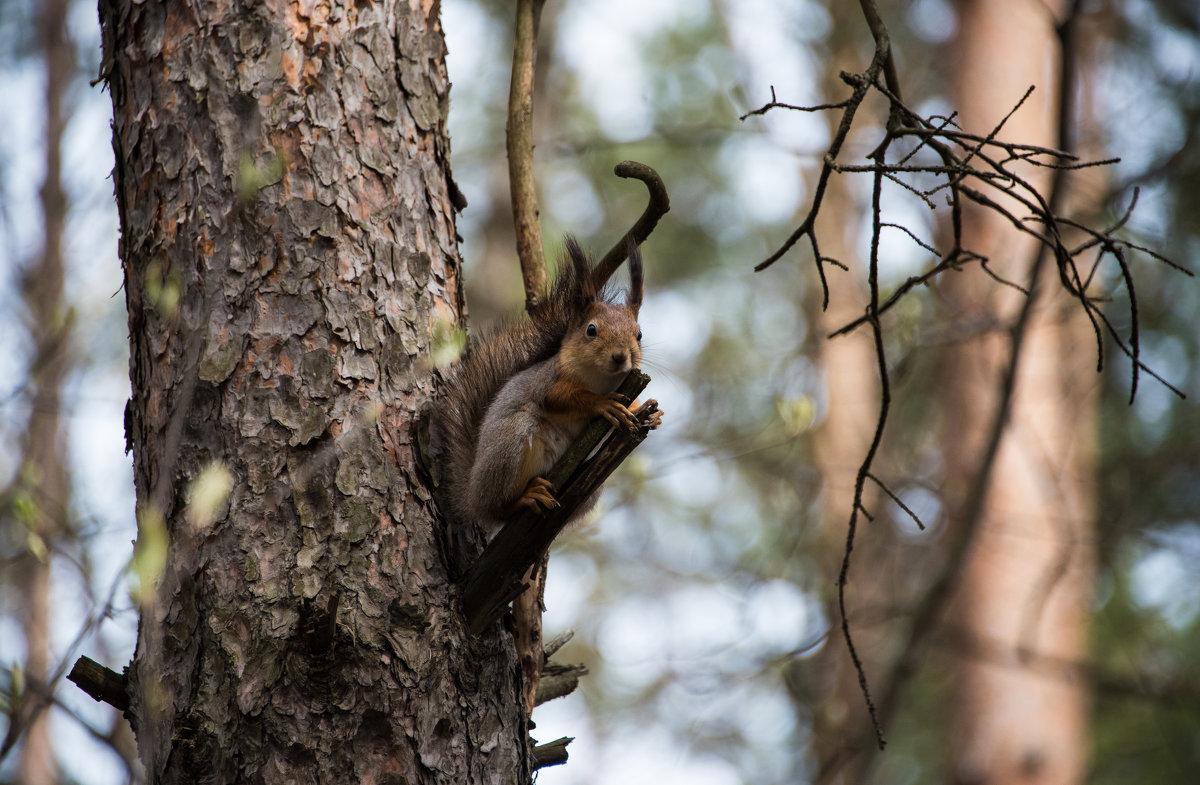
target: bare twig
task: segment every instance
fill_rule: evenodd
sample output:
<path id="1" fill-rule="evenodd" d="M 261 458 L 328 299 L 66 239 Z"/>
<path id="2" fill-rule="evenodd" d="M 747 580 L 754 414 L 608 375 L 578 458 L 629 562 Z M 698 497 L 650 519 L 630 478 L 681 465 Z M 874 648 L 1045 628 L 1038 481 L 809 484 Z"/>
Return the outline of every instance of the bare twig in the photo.
<path id="1" fill-rule="evenodd" d="M 784 103 L 778 101 L 776 96 L 775 87 L 770 85 L 771 101 L 756 109 L 743 114 L 738 119 L 742 121 L 751 116 L 762 115 L 771 110 L 776 108 L 807 112 L 813 112 L 834 109 L 843 108 L 848 104 L 847 100 L 834 103 L 829 103 L 811 106 L 803 106 Z"/>
<path id="2" fill-rule="evenodd" d="M 878 276 L 879 243 L 881 230 L 880 201 L 883 183 L 882 168 L 876 172 L 872 196 L 873 226 L 868 271 L 870 297 L 867 308 L 868 323 L 871 327 L 881 384 L 879 413 L 874 436 L 857 474 L 842 563 L 837 583 L 839 611 L 843 636 L 853 663 L 868 711 L 878 747 L 881 751 L 886 745 L 881 723 L 870 691 L 864 668 L 851 636 L 846 608 L 846 591 L 856 530 L 857 516 L 863 509 L 863 490 L 876 453 L 881 443 L 890 406 L 890 387 L 882 328 L 879 321 L 879 299 Z M 886 155 L 888 137 L 874 152 L 881 163 Z"/>
<path id="3" fill-rule="evenodd" d="M 526 298 L 526 309 L 531 310 L 545 294 L 548 280 L 539 221 L 539 211 L 533 171 L 533 100 L 538 28 L 544 0 L 517 0 L 513 59 L 508 107 L 507 148 L 511 197 L 517 248 Z"/>
<path id="4" fill-rule="evenodd" d="M 936 257 L 942 256 L 933 246 L 917 237 L 912 231 L 903 225 L 886 222 L 882 222 L 880 227 L 884 227 L 896 229 L 908 235 L 916 244 Z"/>
<path id="5" fill-rule="evenodd" d="M 898 302 L 906 294 L 915 287 L 925 285 L 935 278 L 942 272 L 948 269 L 956 269 L 964 263 L 984 259 L 973 253 L 957 249 L 938 262 L 935 266 L 925 273 L 908 278 L 884 303 L 879 306 L 878 313 L 882 315 Z M 868 317 L 863 315 L 832 332 L 826 337 L 831 338 L 847 334 L 868 321 Z"/>
<path id="6" fill-rule="evenodd" d="M 897 102 L 901 101 L 901 90 L 893 55 L 890 45 L 890 36 L 886 26 L 883 22 L 874 0 L 860 0 L 860 7 L 864 17 L 875 43 L 875 49 L 872 66 L 878 65 L 885 77 L 887 88 L 895 98 Z M 872 81 L 877 78 L 877 70 L 876 75 L 872 76 Z"/>
<path id="7" fill-rule="evenodd" d="M 842 79 L 853 87 L 853 95 L 844 102 L 843 114 L 836 132 L 826 153 L 812 202 L 807 216 L 777 251 L 754 268 L 756 273 L 765 270 L 784 255 L 802 238 L 808 237 L 822 287 L 823 294 L 822 309 L 827 308 L 829 303 L 829 289 L 824 268 L 824 263 L 834 261 L 821 255 L 815 231 L 815 221 L 825 194 L 829 179 L 836 166 L 836 159 L 849 133 L 855 114 L 869 90 L 872 80 L 882 66 L 882 59 L 877 54 L 866 74 L 842 74 Z"/>
<path id="8" fill-rule="evenodd" d="M 24 707 L 26 714 L 22 717 L 14 717 L 0 746 L 0 762 L 13 749 L 21 734 L 39 713 L 47 708 L 52 702 L 54 688 L 67 672 L 68 664 L 85 638 L 98 628 L 100 623 L 111 615 L 114 605 L 117 590 L 124 583 L 120 575 L 112 580 L 104 606 L 88 618 L 64 652 L 57 665 L 47 678 L 45 690 L 37 695 L 35 699 Z"/>
<path id="9" fill-rule="evenodd" d="M 889 487 L 873 474 L 868 474 L 867 477 L 871 480 L 898 506 L 912 519 L 917 526 L 919 530 L 924 531 L 926 527 L 918 515 L 899 498 Z"/>

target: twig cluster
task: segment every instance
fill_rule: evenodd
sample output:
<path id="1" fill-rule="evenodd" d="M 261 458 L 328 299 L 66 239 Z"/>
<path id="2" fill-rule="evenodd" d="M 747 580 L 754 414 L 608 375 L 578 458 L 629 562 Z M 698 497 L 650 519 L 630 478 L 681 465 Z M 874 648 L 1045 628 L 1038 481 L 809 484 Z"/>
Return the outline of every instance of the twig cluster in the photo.
<path id="1" fill-rule="evenodd" d="M 846 590 L 859 513 L 870 517 L 863 505 L 863 489 L 868 478 L 898 502 L 897 498 L 871 471 L 886 426 L 890 402 L 889 375 L 881 317 L 915 288 L 928 284 L 944 272 L 976 264 L 999 284 L 1018 290 L 1026 299 L 1011 329 L 1011 354 L 1002 393 L 990 425 L 987 452 L 969 498 L 960 547 L 964 547 L 981 512 L 991 468 L 1010 409 L 1022 339 L 1034 305 L 1042 266 L 1051 258 L 1057 267 L 1059 284 L 1084 310 L 1096 336 L 1097 370 L 1103 367 L 1105 334 L 1131 362 L 1131 401 L 1136 393 L 1140 373 L 1145 371 L 1182 398 L 1183 394 L 1140 360 L 1137 298 L 1129 258 L 1138 251 L 1190 276 L 1191 272 L 1120 234 L 1137 202 L 1136 189 L 1125 212 L 1110 225 L 1098 229 L 1061 213 L 1062 176 L 1069 171 L 1112 164 L 1114 160 L 1082 161 L 1070 151 L 1069 108 L 1073 76 L 1070 57 L 1075 8 L 1057 30 L 1065 52 L 1060 87 L 1063 102 L 1058 149 L 999 139 L 1004 127 L 1033 91 L 1032 86 L 1001 121 L 984 136 L 966 131 L 957 124 L 955 115 L 922 117 L 903 102 L 887 32 L 872 0 L 859 0 L 876 44 L 870 67 L 860 73 L 840 73 L 852 94 L 842 101 L 814 106 L 797 106 L 779 102 L 772 87 L 771 101 L 741 119 L 779 108 L 802 112 L 838 110 L 842 116 L 824 157 L 808 213 L 779 249 L 753 269 L 766 270 L 802 240 L 807 240 L 823 290 L 823 309 L 829 306 L 828 264 L 847 269 L 843 263 L 822 254 L 815 224 L 831 175 L 857 173 L 872 175 L 872 229 L 868 267 L 869 299 L 862 315 L 830 333 L 831 339 L 865 326 L 871 330 L 881 385 L 880 406 L 873 439 L 858 471 L 838 584 L 841 630 L 855 668 L 880 750 L 885 744 L 880 716 L 889 715 L 896 690 L 912 666 L 910 646 L 890 675 L 882 711 L 877 711 L 847 620 Z M 1038 249 L 1025 284 L 1007 280 L 989 266 L 989 258 L 963 245 L 963 211 L 969 203 L 1002 216 L 1015 230 L 1036 240 Z M 882 220 L 881 197 L 885 183 L 900 187 L 934 211 L 942 201 L 949 209 L 949 249 L 939 250 L 904 226 Z M 878 280 L 881 235 L 884 229 L 900 230 L 935 259 L 925 271 L 906 280 L 885 298 L 881 293 Z M 888 115 L 882 138 L 863 164 L 848 164 L 837 160 L 861 105 L 872 91 L 887 100 Z M 1100 307 L 1107 299 L 1091 293 L 1104 266 L 1115 266 L 1127 293 L 1129 332 L 1124 335 Z M 958 559 L 951 559 L 946 574 L 938 576 L 925 608 L 919 608 L 911 632 L 912 642 L 924 634 L 956 574 Z M 1023 173 L 1040 169 L 1052 173 L 1050 187 L 1040 186 Z"/>
<path id="2" fill-rule="evenodd" d="M 786 254 L 801 239 L 808 238 L 823 288 L 823 305 L 828 306 L 828 282 L 823 268 L 826 263 L 846 269 L 838 260 L 820 254 L 815 222 L 830 174 L 865 173 L 877 176 L 873 198 L 886 180 L 920 199 L 932 211 L 939 207 L 934 198 L 944 193 L 950 210 L 951 247 L 943 253 L 905 226 L 880 220 L 873 233 L 873 244 L 878 242 L 879 228 L 898 229 L 937 260 L 924 272 L 908 278 L 883 301 L 874 301 L 864 314 L 830 333 L 829 338 L 845 335 L 887 312 L 913 289 L 928 284 L 944 272 L 976 263 L 993 279 L 1028 296 L 1028 288 L 1004 278 L 990 267 L 988 258 L 964 246 L 962 239 L 962 214 L 964 203 L 972 203 L 1002 215 L 1014 229 L 1035 239 L 1055 258 L 1062 287 L 1080 304 L 1092 324 L 1097 340 L 1097 371 L 1103 369 L 1105 333 L 1122 353 L 1131 359 L 1131 399 L 1135 396 L 1140 373 L 1145 371 L 1182 398 L 1184 394 L 1140 360 L 1136 291 L 1129 264 L 1131 254 L 1138 251 L 1191 277 L 1192 272 L 1159 253 L 1120 235 L 1136 206 L 1139 191 L 1135 188 L 1125 212 L 1110 225 L 1099 229 L 1059 213 L 1039 187 L 1014 169 L 1021 164 L 1060 172 L 1115 164 L 1119 159 L 1083 161 L 1070 152 L 998 139 L 999 132 L 1034 91 L 1032 86 L 987 136 L 969 133 L 957 126 L 955 115 L 922 117 L 910 109 L 869 70 L 862 74 L 841 73 L 842 79 L 855 90 L 847 101 L 805 108 L 773 100 L 744 118 L 776 107 L 805 111 L 843 109 L 843 121 L 825 157 L 813 202 L 802 223 L 776 252 L 754 268 L 764 270 Z M 854 111 L 872 88 L 888 98 L 892 112 L 883 138 L 869 157 L 870 164 L 840 164 L 835 158 L 849 130 Z M 1114 262 L 1128 293 L 1130 319 L 1129 336 L 1124 336 L 1100 307 L 1109 298 L 1089 293 L 1106 261 Z M 903 140 L 915 140 L 916 145 L 890 162 L 887 154 Z M 908 179 L 934 175 L 936 182 L 924 188 Z M 1083 240 L 1071 246 L 1064 237 L 1070 233 L 1084 236 Z M 923 160 L 919 155 L 928 149 L 936 155 L 936 161 Z M 1027 211 L 1023 216 L 1005 202 L 1012 201 Z"/>

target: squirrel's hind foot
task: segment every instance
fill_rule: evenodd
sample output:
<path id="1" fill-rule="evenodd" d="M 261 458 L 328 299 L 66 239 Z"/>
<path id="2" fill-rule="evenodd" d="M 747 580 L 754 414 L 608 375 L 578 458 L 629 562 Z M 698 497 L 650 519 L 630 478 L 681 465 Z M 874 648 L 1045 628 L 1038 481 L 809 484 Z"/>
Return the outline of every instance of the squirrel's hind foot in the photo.
<path id="1" fill-rule="evenodd" d="M 559 502 L 553 497 L 553 486 L 544 477 L 536 476 L 530 479 L 524 491 L 514 504 L 517 509 L 527 508 L 542 512 L 546 512 L 559 506 Z"/>

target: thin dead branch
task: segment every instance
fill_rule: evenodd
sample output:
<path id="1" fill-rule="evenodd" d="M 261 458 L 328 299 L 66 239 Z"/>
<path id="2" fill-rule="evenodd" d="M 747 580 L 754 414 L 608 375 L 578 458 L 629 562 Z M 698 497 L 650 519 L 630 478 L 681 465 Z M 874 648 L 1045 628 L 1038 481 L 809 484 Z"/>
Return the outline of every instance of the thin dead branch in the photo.
<path id="1" fill-rule="evenodd" d="M 868 474 L 867 478 L 871 480 L 899 507 L 910 517 L 917 526 L 919 530 L 924 531 L 926 526 L 917 514 L 894 492 L 886 484 L 873 474 Z"/>
<path id="2" fill-rule="evenodd" d="M 848 101 L 843 101 L 812 106 L 803 106 L 784 103 L 777 100 L 775 89 L 774 85 L 770 86 L 771 101 L 759 108 L 743 114 L 738 119 L 742 121 L 752 116 L 762 115 L 775 108 L 807 112 L 813 112 L 843 108 L 847 105 Z"/>
<path id="3" fill-rule="evenodd" d="M 871 444 L 856 476 L 854 498 L 847 529 L 846 542 L 837 584 L 839 613 L 843 635 L 854 666 L 879 749 L 884 749 L 886 743 L 876 707 L 872 698 L 864 668 L 853 641 L 846 608 L 846 594 L 859 512 L 863 510 L 863 493 L 865 482 L 882 440 L 890 407 L 890 387 L 883 332 L 879 320 L 879 296 L 878 277 L 879 243 L 881 229 L 880 208 L 883 174 L 880 168 L 875 174 L 872 202 L 873 228 L 868 270 L 870 297 L 867 308 L 867 316 L 871 329 L 881 383 L 879 415 Z M 878 147 L 875 153 L 881 162 L 886 155 L 887 146 Z"/>

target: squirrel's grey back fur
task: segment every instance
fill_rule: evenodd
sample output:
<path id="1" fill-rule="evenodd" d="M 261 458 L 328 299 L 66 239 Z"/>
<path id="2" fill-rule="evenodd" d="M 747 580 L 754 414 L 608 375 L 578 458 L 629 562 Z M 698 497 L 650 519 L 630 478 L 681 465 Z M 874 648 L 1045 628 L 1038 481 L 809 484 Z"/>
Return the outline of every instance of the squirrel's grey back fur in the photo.
<path id="1" fill-rule="evenodd" d="M 470 507 L 468 485 L 475 458 L 480 427 L 491 403 L 504 384 L 516 374 L 556 355 L 569 329 L 581 318 L 590 303 L 604 296 L 595 284 L 587 257 L 574 238 L 566 237 L 566 260 L 560 266 L 550 295 L 526 317 L 507 321 L 471 341 L 450 379 L 444 396 L 434 405 L 431 434 L 433 457 L 440 467 L 443 488 L 439 495 L 450 527 L 470 525 L 474 514 Z"/>

